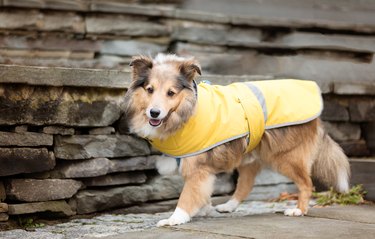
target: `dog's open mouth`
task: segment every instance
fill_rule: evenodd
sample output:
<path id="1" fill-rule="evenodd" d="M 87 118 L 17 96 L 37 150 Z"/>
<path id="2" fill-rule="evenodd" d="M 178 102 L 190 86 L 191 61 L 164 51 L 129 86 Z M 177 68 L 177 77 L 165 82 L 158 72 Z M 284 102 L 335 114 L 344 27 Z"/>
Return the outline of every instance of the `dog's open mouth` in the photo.
<path id="1" fill-rule="evenodd" d="M 162 121 L 163 120 L 157 119 L 150 119 L 149 122 L 150 125 L 154 127 L 157 127 L 161 125 Z"/>

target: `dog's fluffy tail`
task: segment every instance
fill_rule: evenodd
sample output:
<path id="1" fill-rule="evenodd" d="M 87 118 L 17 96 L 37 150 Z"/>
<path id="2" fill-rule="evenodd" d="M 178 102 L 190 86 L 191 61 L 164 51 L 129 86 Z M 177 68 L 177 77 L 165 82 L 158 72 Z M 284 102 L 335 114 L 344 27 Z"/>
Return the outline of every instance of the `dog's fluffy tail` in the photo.
<path id="1" fill-rule="evenodd" d="M 350 169 L 349 162 L 347 157 L 344 153 L 341 147 L 335 142 L 332 139 L 324 130 L 321 125 L 318 130 L 318 145 L 317 152 L 312 168 L 312 176 L 317 179 L 327 187 L 332 187 L 338 192 L 345 193 L 349 191 L 349 185 Z"/>

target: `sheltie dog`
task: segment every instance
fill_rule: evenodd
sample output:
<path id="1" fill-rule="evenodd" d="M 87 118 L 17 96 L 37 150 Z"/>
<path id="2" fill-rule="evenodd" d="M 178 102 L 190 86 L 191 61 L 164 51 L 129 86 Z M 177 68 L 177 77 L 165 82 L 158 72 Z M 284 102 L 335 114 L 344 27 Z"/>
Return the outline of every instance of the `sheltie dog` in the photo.
<path id="1" fill-rule="evenodd" d="M 299 191 L 297 207 L 293 209 L 288 209 L 283 213 L 288 216 L 301 216 L 307 213 L 309 201 L 313 190 L 312 177 L 340 192 L 347 192 L 349 187 L 349 165 L 348 160 L 340 147 L 325 132 L 318 117 L 310 121 L 295 125 L 265 130 L 257 146 L 251 152 L 246 152 L 249 139 L 246 135 L 224 142 L 197 154 L 189 155 L 181 158 L 179 165 L 175 158 L 167 157 L 157 163 L 157 167 L 160 173 L 180 172 L 184 179 L 184 186 L 178 201 L 177 207 L 171 217 L 158 222 L 157 226 L 174 225 L 182 224 L 190 221 L 193 216 L 212 210 L 220 212 L 233 212 L 248 195 L 252 189 L 256 175 L 264 167 L 268 167 L 290 178 L 296 185 Z M 127 92 L 124 110 L 130 132 L 146 139 L 156 139 L 162 142 L 185 126 L 189 120 L 196 114 L 197 100 L 200 96 L 195 83 L 195 78 L 202 73 L 199 64 L 194 58 L 185 58 L 174 55 L 158 54 L 154 59 L 142 56 L 133 57 L 131 64 L 132 68 L 132 82 Z M 235 191 L 231 199 L 225 203 L 212 208 L 210 200 L 216 173 L 238 171 L 238 178 Z M 197 122 L 204 127 L 205 122 Z M 206 105 L 207 111 L 211 105 Z"/>

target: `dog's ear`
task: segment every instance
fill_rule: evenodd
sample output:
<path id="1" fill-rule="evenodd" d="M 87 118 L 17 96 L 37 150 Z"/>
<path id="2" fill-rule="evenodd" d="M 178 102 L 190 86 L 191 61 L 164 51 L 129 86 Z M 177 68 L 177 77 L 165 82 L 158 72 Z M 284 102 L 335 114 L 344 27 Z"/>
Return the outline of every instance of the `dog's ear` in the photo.
<path id="1" fill-rule="evenodd" d="M 201 75 L 201 69 L 198 62 L 196 60 L 192 59 L 193 60 L 188 60 L 181 63 L 180 68 L 180 73 L 189 81 L 190 81 L 194 80 L 197 75 L 197 74 Z"/>
<path id="2" fill-rule="evenodd" d="M 132 77 L 133 81 L 139 79 L 139 76 L 147 74 L 149 71 L 153 66 L 152 59 L 148 57 L 142 56 L 135 56 L 137 57 L 133 57 L 132 60 L 129 65 L 132 67 Z"/>

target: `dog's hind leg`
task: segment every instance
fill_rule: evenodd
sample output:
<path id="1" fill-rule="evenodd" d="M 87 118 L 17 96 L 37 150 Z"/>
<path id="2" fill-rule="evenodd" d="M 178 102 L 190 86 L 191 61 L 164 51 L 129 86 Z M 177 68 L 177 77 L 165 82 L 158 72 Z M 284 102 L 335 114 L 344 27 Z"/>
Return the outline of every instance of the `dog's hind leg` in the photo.
<path id="1" fill-rule="evenodd" d="M 309 202 L 312 192 L 313 186 L 311 178 L 308 172 L 308 167 L 304 164 L 304 160 L 297 160 L 289 161 L 285 158 L 285 162 L 278 166 L 278 171 L 284 175 L 288 176 L 296 185 L 299 191 L 298 198 L 297 208 L 285 210 L 284 214 L 287 216 L 301 216 L 306 214 L 308 210 Z M 288 155 L 284 155 L 285 156 L 290 156 Z"/>
<path id="2" fill-rule="evenodd" d="M 203 169 L 198 169 L 190 175 L 184 175 L 185 183 L 176 208 L 174 212 L 170 218 L 162 220 L 157 223 L 157 226 L 176 225 L 182 224 L 187 222 L 191 220 L 191 218 L 197 214 L 201 208 L 211 204 L 210 199 L 211 194 L 212 194 L 215 177 L 215 175 Z"/>
<path id="3" fill-rule="evenodd" d="M 251 191 L 253 187 L 254 181 L 257 174 L 260 171 L 261 167 L 258 161 L 253 161 L 255 162 L 240 165 L 237 169 L 239 174 L 236 189 L 231 199 L 227 202 L 216 206 L 215 209 L 220 212 L 233 212 L 238 206 L 248 195 Z"/>

